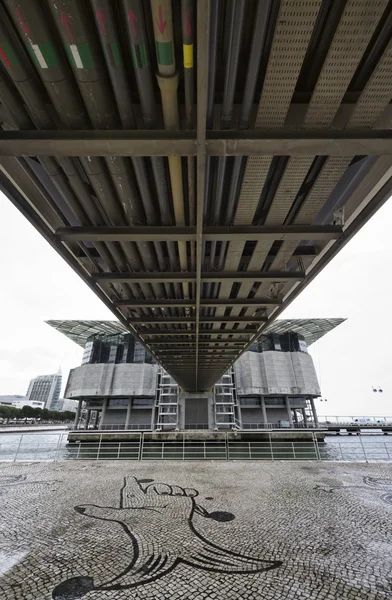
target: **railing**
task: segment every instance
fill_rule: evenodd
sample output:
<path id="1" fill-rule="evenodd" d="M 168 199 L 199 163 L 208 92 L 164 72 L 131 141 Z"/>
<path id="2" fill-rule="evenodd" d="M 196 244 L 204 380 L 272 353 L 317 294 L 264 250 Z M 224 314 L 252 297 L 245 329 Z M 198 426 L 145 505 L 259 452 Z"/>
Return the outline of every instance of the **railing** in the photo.
<path id="1" fill-rule="evenodd" d="M 131 424 L 127 427 L 125 427 L 125 423 L 113 424 L 106 424 L 102 425 L 98 430 L 98 426 L 90 426 L 87 430 L 83 425 L 79 425 L 77 431 L 85 431 L 87 432 L 92 431 L 96 432 L 107 431 L 151 431 L 151 422 L 147 424 Z"/>
<path id="2" fill-rule="evenodd" d="M 376 427 L 386 425 L 392 425 L 392 416 L 366 416 L 361 417 L 355 416 L 327 416 L 323 415 L 318 417 L 319 424 L 326 425 L 359 425 L 362 427 Z"/>
<path id="3" fill-rule="evenodd" d="M 392 427 L 392 417 L 390 421 L 375 421 L 371 423 L 358 422 L 349 420 L 345 421 L 326 421 L 320 419 L 318 425 L 311 421 L 290 424 L 286 421 L 281 423 L 244 423 L 240 426 L 237 419 L 225 423 L 221 421 L 216 425 L 226 428 L 231 425 L 238 429 L 249 431 L 270 430 L 277 429 L 282 430 L 295 429 L 299 430 L 308 429 L 320 429 L 324 430 L 333 427 L 340 427 L 343 429 L 347 427 L 355 427 L 363 429 L 380 429 L 383 427 Z M 124 423 L 106 424 L 100 428 L 91 426 L 86 430 L 83 424 L 79 425 L 79 430 L 92 431 L 152 431 L 151 423 L 139 424 L 130 424 L 126 429 Z M 208 423 L 193 423 L 185 425 L 185 429 L 204 429 L 209 430 Z M 174 430 L 177 425 L 177 420 L 173 418 L 173 422 L 161 423 L 158 427 L 173 427 Z M 232 413 L 218 412 L 217 416 L 222 417 Z M 176 417 L 175 413 L 164 413 L 165 416 Z"/>
<path id="4" fill-rule="evenodd" d="M 325 427 L 320 424 L 318 426 L 309 420 L 306 424 L 302 422 L 298 423 L 293 422 L 292 426 L 287 422 L 281 423 L 246 423 L 242 422 L 241 429 L 245 430 L 280 429 L 315 429 L 320 428 L 325 429 Z"/>
<path id="5" fill-rule="evenodd" d="M 286 438 L 275 439 L 270 432 L 265 440 L 253 439 L 250 431 L 248 440 L 235 440 L 230 433 L 222 433 L 220 439 L 216 440 L 195 441 L 186 439 L 186 435 L 179 434 L 178 439 L 174 441 L 159 438 L 162 434 L 156 433 L 153 440 L 141 433 L 134 440 L 109 441 L 104 433 L 99 434 L 94 441 L 67 443 L 67 434 L 28 434 L 12 435 L 12 441 L 9 434 L 0 437 L 0 461 L 13 462 L 75 460 L 136 460 L 265 460 L 269 461 L 284 460 L 349 461 L 361 462 L 380 461 L 392 461 L 392 441 L 374 441 L 374 436 L 369 436 L 365 439 L 347 438 L 345 443 L 335 442 L 326 443 L 317 440 L 315 434 L 306 441 L 292 441 L 288 432 Z"/>
<path id="6" fill-rule="evenodd" d="M 0 427 L 1 429 L 5 428 L 34 427 L 60 426 L 69 426 L 73 421 L 46 421 L 42 422 L 40 421 L 31 421 L 3 422 L 2 423 L 0 419 Z"/>

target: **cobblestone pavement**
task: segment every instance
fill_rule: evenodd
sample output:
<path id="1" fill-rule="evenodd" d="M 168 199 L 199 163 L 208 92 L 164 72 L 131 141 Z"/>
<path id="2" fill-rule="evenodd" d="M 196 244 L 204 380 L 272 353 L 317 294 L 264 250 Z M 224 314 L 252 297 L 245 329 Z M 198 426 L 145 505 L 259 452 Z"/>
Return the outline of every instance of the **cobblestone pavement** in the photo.
<path id="1" fill-rule="evenodd" d="M 218 462 L 173 463 L 147 462 L 0 464 L 1 527 L 0 550 L 0 598 L 6 600 L 77 600 L 168 599 L 172 600 L 347 599 L 392 599 L 392 469 L 386 464 Z"/>

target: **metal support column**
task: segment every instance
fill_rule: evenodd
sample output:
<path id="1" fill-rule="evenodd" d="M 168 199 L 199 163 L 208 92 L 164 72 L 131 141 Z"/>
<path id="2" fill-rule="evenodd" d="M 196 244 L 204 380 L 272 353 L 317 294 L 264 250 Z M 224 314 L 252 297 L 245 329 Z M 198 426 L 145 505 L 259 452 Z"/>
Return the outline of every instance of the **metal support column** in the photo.
<path id="1" fill-rule="evenodd" d="M 312 411 L 313 417 L 313 421 L 315 426 L 318 427 L 319 425 L 317 414 L 314 401 L 314 398 L 310 398 L 311 409 Z"/>
<path id="2" fill-rule="evenodd" d="M 128 401 L 126 416 L 125 425 L 125 430 L 129 429 L 130 425 L 131 416 L 132 404 L 132 398 L 129 398 Z"/>
<path id="3" fill-rule="evenodd" d="M 293 428 L 293 422 L 292 415 L 291 411 L 290 400 L 288 396 L 285 396 L 285 402 L 287 410 L 288 418 L 289 423 L 291 428 Z"/>
<path id="4" fill-rule="evenodd" d="M 74 429 L 78 429 L 80 417 L 82 404 L 83 400 L 79 400 L 74 423 Z"/>
<path id="5" fill-rule="evenodd" d="M 307 427 L 308 427 L 308 421 L 306 413 L 306 409 L 304 408 L 300 409 L 302 410 L 304 426 Z"/>
<path id="6" fill-rule="evenodd" d="M 101 415 L 101 419 L 99 427 L 100 430 L 103 429 L 103 424 L 105 419 L 107 407 L 108 405 L 108 398 L 103 399 L 103 403 Z"/>
<path id="7" fill-rule="evenodd" d="M 267 416 L 265 401 L 265 400 L 264 396 L 261 396 L 261 407 L 263 424 L 265 425 L 268 423 Z"/>

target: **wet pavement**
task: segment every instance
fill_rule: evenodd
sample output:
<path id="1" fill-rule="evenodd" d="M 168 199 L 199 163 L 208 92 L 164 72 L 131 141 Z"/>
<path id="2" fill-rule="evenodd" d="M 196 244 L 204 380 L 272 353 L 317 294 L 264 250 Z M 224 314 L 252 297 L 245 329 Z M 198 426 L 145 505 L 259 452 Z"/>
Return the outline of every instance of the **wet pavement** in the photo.
<path id="1" fill-rule="evenodd" d="M 354 599 L 392 599 L 392 472 L 389 464 L 290 462 L 153 462 L 79 462 L 0 464 L 0 493 L 2 504 L 0 548 L 0 599 L 37 600 L 54 598 L 58 600 L 145 599 L 201 600 L 252 599 L 313 599 L 317 600 Z"/>

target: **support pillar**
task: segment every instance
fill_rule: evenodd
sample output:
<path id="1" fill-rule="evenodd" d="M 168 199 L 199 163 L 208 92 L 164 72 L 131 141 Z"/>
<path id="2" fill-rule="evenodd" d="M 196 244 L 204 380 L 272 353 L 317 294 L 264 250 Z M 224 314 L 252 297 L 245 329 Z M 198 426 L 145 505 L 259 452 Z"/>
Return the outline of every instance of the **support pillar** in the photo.
<path id="1" fill-rule="evenodd" d="M 293 409 L 294 421 L 297 426 L 298 424 L 298 420 L 297 409 Z"/>
<path id="2" fill-rule="evenodd" d="M 178 425 L 177 425 L 180 431 L 184 431 L 185 429 L 185 414 L 187 398 L 187 394 L 188 393 L 180 391 L 178 395 L 177 406 L 177 419 Z"/>
<path id="3" fill-rule="evenodd" d="M 304 408 L 300 409 L 302 410 L 303 417 L 303 421 L 306 428 L 308 427 L 308 422 L 306 413 L 306 409 Z"/>
<path id="4" fill-rule="evenodd" d="M 99 417 L 99 413 L 100 414 L 98 410 L 96 410 L 95 415 L 94 425 L 94 429 L 97 429 Z"/>
<path id="5" fill-rule="evenodd" d="M 103 400 L 103 404 L 101 414 L 101 419 L 100 423 L 99 428 L 101 431 L 103 429 L 103 425 L 106 413 L 108 402 L 108 398 L 106 398 Z"/>
<path id="6" fill-rule="evenodd" d="M 211 391 L 207 393 L 208 401 L 208 428 L 210 431 L 215 429 L 216 425 L 215 418 L 215 397 L 214 392 L 215 391 Z M 211 388 L 211 390 L 214 390 L 214 388 Z"/>
<path id="7" fill-rule="evenodd" d="M 240 400 L 237 396 L 235 399 L 235 417 L 237 420 L 237 425 L 241 430 L 242 428 L 242 414 L 241 409 Z"/>
<path id="8" fill-rule="evenodd" d="M 261 405 L 262 417 L 264 425 L 267 425 L 268 421 L 267 418 L 267 414 L 266 409 L 265 400 L 264 396 L 261 396 Z"/>
<path id="9" fill-rule="evenodd" d="M 310 398 L 311 410 L 312 410 L 314 425 L 319 428 L 319 424 L 316 410 L 314 400 L 314 398 Z"/>
<path id="10" fill-rule="evenodd" d="M 78 429 L 80 417 L 82 405 L 83 400 L 78 400 L 78 405 L 75 418 L 74 424 L 74 428 L 75 430 Z"/>
<path id="11" fill-rule="evenodd" d="M 287 410 L 288 418 L 289 423 L 291 428 L 293 428 L 293 422 L 291 410 L 290 400 L 288 396 L 285 396 L 285 402 Z"/>
<path id="12" fill-rule="evenodd" d="M 88 409 L 86 412 L 86 418 L 85 425 L 85 429 L 88 430 L 90 420 L 91 416 L 91 409 Z"/>
<path id="13" fill-rule="evenodd" d="M 130 425 L 131 416 L 132 402 L 132 398 L 129 398 L 128 401 L 126 416 L 125 425 L 125 430 L 129 429 Z"/>

